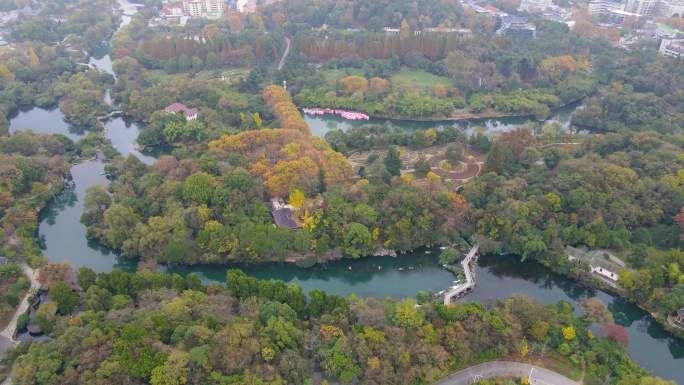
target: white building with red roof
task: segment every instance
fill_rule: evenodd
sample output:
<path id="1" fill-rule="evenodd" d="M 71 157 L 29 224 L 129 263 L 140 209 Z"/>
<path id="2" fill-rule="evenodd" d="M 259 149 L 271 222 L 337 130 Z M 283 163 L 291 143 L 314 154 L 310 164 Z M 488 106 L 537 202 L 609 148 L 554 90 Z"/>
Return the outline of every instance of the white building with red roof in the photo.
<path id="1" fill-rule="evenodd" d="M 182 112 L 188 121 L 197 119 L 199 113 L 197 109 L 193 108 L 189 108 L 181 103 L 173 103 L 164 109 L 165 112 L 169 114 L 176 114 Z"/>

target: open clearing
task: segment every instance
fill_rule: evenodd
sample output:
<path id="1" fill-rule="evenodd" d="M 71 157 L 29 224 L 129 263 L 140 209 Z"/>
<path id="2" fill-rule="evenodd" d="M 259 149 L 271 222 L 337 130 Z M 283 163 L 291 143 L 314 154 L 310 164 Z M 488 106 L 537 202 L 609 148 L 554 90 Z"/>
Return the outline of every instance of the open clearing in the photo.
<path id="1" fill-rule="evenodd" d="M 414 173 L 413 166 L 418 159 L 425 158 L 430 166 L 432 171 L 441 177 L 442 181 L 451 183 L 454 188 L 458 188 L 474 177 L 480 174 L 484 166 L 485 156 L 473 150 L 470 146 L 459 143 L 453 143 L 461 146 L 463 150 L 463 159 L 458 166 L 451 166 L 445 159 L 445 153 L 449 144 L 438 145 L 420 149 L 411 149 L 407 147 L 396 147 L 399 151 L 402 162 L 402 174 L 409 173 Z M 388 151 L 379 149 L 354 153 L 348 159 L 357 173 L 362 166 L 371 175 L 377 167 L 380 167 Z M 417 178 L 416 182 L 422 181 Z"/>

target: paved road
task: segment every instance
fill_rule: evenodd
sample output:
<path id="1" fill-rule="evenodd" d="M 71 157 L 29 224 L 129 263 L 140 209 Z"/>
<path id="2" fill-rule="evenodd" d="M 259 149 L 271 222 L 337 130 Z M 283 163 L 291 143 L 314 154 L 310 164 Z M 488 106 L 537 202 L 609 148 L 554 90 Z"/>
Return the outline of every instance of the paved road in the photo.
<path id="1" fill-rule="evenodd" d="M 285 63 L 285 61 L 288 55 L 290 50 L 291 42 L 289 38 L 287 37 L 285 37 L 286 43 L 286 48 L 277 67 L 278 71 L 282 70 L 283 67 Z"/>
<path id="2" fill-rule="evenodd" d="M 501 361 L 490 362 L 471 367 L 455 373 L 434 385 L 469 385 L 484 379 L 501 378 L 511 377 L 518 378 L 529 378 L 531 385 L 578 385 L 578 383 L 555 372 L 543 368 L 528 364 L 515 362 Z"/>

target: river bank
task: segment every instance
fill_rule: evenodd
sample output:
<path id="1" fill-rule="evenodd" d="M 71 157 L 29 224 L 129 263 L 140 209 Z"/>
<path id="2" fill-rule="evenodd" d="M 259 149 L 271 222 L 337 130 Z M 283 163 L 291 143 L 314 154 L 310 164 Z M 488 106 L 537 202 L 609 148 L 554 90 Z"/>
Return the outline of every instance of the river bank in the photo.
<path id="1" fill-rule="evenodd" d="M 543 264 L 550 270 L 574 280 L 588 287 L 607 292 L 632 304 L 651 316 L 661 327 L 674 336 L 683 341 L 684 341 L 684 330 L 673 326 L 669 321 L 669 316 L 661 314 L 656 311 L 651 307 L 631 297 L 622 289 L 608 284 L 604 281 L 595 277 L 591 273 L 587 273 L 576 276 L 568 275 L 553 266 Z"/>
<path id="2" fill-rule="evenodd" d="M 473 121 L 497 119 L 516 118 L 521 118 L 528 119 L 532 121 L 544 122 L 549 120 L 558 112 L 568 108 L 578 108 L 589 95 L 569 102 L 552 109 L 547 117 L 540 119 L 536 117 L 534 113 L 530 112 L 508 113 L 489 110 L 479 113 L 465 112 L 467 111 L 456 112 L 450 116 L 421 118 L 419 117 L 409 117 L 386 115 L 368 114 L 370 119 L 400 122 L 438 123 L 442 122 L 456 122 Z M 317 106 L 312 106 L 300 107 L 302 110 L 310 108 L 322 108 Z M 318 115 L 309 115 L 313 117 Z"/>

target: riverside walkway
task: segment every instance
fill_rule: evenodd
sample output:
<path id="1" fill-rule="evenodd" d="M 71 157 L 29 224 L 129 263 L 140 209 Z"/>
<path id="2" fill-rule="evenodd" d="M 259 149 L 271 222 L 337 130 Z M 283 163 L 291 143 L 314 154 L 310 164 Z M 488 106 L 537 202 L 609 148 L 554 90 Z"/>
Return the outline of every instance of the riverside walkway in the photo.
<path id="1" fill-rule="evenodd" d="M 479 250 L 479 245 L 474 245 L 461 263 L 465 276 L 466 280 L 465 282 L 449 288 L 444 295 L 444 304 L 449 305 L 454 298 L 458 298 L 464 293 L 473 288 L 476 285 L 474 271 L 471 264 L 476 257 Z"/>
<path id="2" fill-rule="evenodd" d="M 469 385 L 486 379 L 503 378 L 516 378 L 527 379 L 530 385 L 579 385 L 578 383 L 560 374 L 553 371 L 529 364 L 516 362 L 504 361 L 492 361 L 464 369 L 451 375 L 435 384 L 436 385 Z"/>

